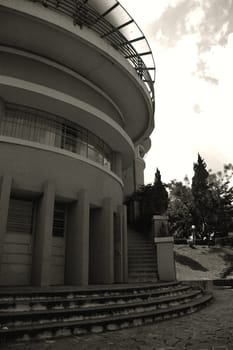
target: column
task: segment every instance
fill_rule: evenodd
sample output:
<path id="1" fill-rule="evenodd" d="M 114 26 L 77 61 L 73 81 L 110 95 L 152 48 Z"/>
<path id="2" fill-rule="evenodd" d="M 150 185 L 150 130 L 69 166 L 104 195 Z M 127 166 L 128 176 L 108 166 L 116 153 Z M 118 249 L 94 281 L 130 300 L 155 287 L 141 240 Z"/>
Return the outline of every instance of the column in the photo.
<path id="1" fill-rule="evenodd" d="M 128 282 L 128 240 L 127 223 L 127 207 L 125 204 L 123 207 L 123 282 Z"/>
<path id="2" fill-rule="evenodd" d="M 53 221 L 54 210 L 55 194 L 55 187 L 53 182 L 49 181 L 45 183 L 42 197 L 39 202 L 38 212 L 36 224 L 36 232 L 35 236 L 33 257 L 32 270 L 32 284 L 40 286 L 50 286 L 50 273 L 52 241 Z"/>
<path id="3" fill-rule="evenodd" d="M 105 198 L 102 203 L 102 207 L 96 210 L 94 217 L 92 220 L 91 239 L 90 245 L 91 249 L 91 282 L 95 284 L 109 284 L 114 282 L 114 251 L 113 228 L 113 219 L 112 198 Z"/>
<path id="4" fill-rule="evenodd" d="M 100 283 L 114 283 L 114 252 L 113 229 L 113 217 L 112 198 L 105 198 L 103 201 L 101 213 L 101 222 L 99 242 L 100 243 L 99 260 L 99 266 L 101 274 L 100 279 Z"/>
<path id="5" fill-rule="evenodd" d="M 66 259 L 65 282 L 66 284 L 79 285 L 88 285 L 89 259 L 89 225 L 90 207 L 89 202 L 88 195 L 86 190 L 81 190 L 78 195 L 78 199 L 75 203 L 71 204 L 68 213 L 68 220 L 66 248 Z"/>
<path id="6" fill-rule="evenodd" d="M 124 264 L 124 253 L 123 246 L 124 248 L 123 242 L 124 244 L 123 237 L 124 232 L 123 229 L 123 207 L 119 206 L 116 213 L 114 213 L 114 272 L 115 276 L 114 279 L 116 283 L 122 283 L 124 280 L 124 270 L 123 272 Z"/>
<path id="7" fill-rule="evenodd" d="M 1 265 L 3 253 L 3 249 L 7 227 L 8 212 L 10 199 L 11 190 L 12 182 L 12 177 L 9 175 L 4 175 L 1 180 L 0 195 L 0 271 L 1 269 Z"/>

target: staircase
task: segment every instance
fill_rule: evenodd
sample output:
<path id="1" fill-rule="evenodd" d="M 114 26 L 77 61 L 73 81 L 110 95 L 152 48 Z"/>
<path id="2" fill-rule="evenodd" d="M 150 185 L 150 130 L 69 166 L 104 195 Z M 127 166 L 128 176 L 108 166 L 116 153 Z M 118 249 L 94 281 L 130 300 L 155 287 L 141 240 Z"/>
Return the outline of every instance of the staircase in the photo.
<path id="1" fill-rule="evenodd" d="M 196 311 L 211 301 L 212 295 L 199 288 L 195 288 L 176 282 L 169 283 L 118 285 L 82 288 L 72 287 L 36 288 L 15 288 L 7 289 L 3 287 L 0 291 L 0 342 L 24 341 L 44 339 L 91 333 L 98 333 L 143 325 L 176 317 Z"/>
<path id="2" fill-rule="evenodd" d="M 128 228 L 128 276 L 130 282 L 155 282 L 158 280 L 156 262 L 156 251 L 155 246 L 149 238 L 143 234 L 132 230 Z"/>

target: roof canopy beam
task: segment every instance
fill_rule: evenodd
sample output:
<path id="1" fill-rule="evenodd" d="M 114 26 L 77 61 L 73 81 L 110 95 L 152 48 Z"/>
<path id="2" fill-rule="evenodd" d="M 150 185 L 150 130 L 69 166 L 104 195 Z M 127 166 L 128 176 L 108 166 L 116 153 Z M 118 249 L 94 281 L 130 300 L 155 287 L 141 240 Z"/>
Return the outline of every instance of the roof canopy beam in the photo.
<path id="1" fill-rule="evenodd" d="M 140 53 L 136 53 L 131 55 L 125 56 L 126 59 L 129 59 L 135 57 L 139 57 L 147 55 L 152 55 L 152 52 L 151 51 L 147 51 L 147 52 Z"/>
<path id="2" fill-rule="evenodd" d="M 128 41 L 126 41 L 120 44 L 120 46 L 127 46 L 129 44 L 140 41 L 146 39 L 144 38 L 146 37 L 142 36 Z"/>
<path id="3" fill-rule="evenodd" d="M 101 17 L 104 17 L 112 11 L 117 7 L 119 6 L 119 3 L 118 2 L 115 4 L 107 10 L 102 14 L 101 13 Z"/>
<path id="4" fill-rule="evenodd" d="M 151 70 L 155 70 L 155 68 L 153 67 L 138 67 L 137 69 L 145 71 Z"/>
<path id="5" fill-rule="evenodd" d="M 115 28 L 109 32 L 102 35 L 101 38 L 104 38 L 116 32 L 120 29 L 121 29 L 126 26 L 134 22 L 132 19 L 119 26 Z"/>

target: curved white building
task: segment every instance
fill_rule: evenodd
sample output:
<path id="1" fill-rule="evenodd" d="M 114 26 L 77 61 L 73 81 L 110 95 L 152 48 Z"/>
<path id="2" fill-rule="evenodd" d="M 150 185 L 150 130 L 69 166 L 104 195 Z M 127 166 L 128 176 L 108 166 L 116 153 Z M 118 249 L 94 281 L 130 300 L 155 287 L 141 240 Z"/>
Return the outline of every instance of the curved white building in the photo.
<path id="1" fill-rule="evenodd" d="M 127 230 L 125 209 L 123 203 L 125 195 L 133 191 L 143 179 L 142 174 L 144 165 L 141 156 L 148 144 L 148 138 L 153 129 L 154 100 L 153 81 L 154 67 L 153 58 L 145 38 L 133 20 L 116 0 L 0 0 L 0 222 L 0 285 L 84 285 L 92 283 L 110 283 L 127 281 Z M 142 171 L 138 176 L 137 168 Z"/>

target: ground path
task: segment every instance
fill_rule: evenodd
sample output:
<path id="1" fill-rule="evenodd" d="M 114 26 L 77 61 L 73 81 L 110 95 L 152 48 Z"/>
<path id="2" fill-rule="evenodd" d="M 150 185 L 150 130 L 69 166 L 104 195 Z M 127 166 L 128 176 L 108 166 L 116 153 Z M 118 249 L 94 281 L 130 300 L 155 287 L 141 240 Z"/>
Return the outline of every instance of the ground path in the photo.
<path id="1" fill-rule="evenodd" d="M 86 336 L 65 338 L 52 341 L 44 341 L 33 343 L 21 344 L 17 344 L 9 346 L 5 345 L 0 345 L 1 350 L 11 349 L 14 350 L 131 350 L 171 350 L 173 349 L 180 350 L 184 349 L 189 350 L 233 350 L 233 289 L 214 289 L 215 301 L 210 305 L 198 312 L 190 315 L 152 325 L 145 326 L 100 334 L 94 334 Z"/>
<path id="2" fill-rule="evenodd" d="M 177 280 L 201 280 L 205 279 L 209 280 L 227 278 L 233 278 L 233 247 L 222 247 L 212 246 L 209 248 L 206 246 L 197 246 L 193 249 L 186 245 L 175 245 L 174 248 L 176 264 Z"/>

